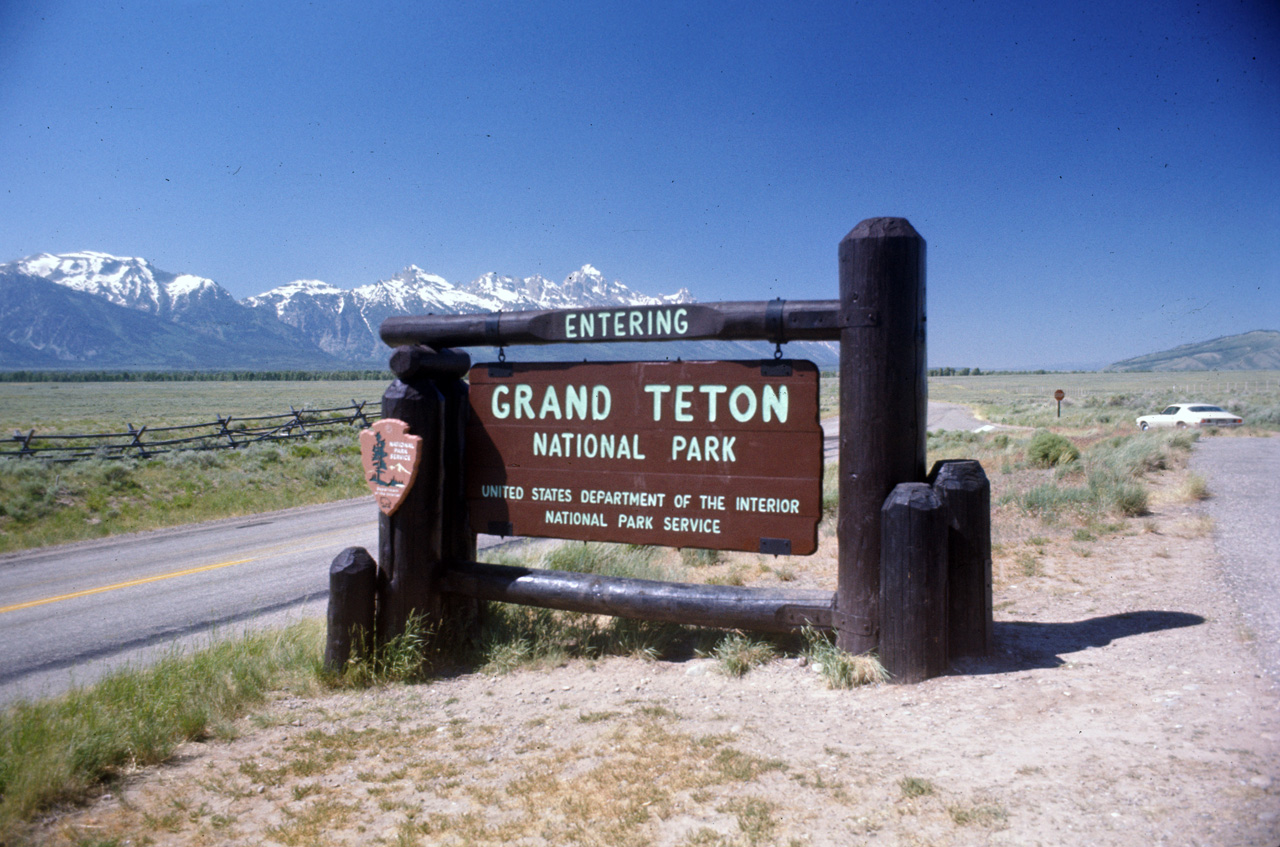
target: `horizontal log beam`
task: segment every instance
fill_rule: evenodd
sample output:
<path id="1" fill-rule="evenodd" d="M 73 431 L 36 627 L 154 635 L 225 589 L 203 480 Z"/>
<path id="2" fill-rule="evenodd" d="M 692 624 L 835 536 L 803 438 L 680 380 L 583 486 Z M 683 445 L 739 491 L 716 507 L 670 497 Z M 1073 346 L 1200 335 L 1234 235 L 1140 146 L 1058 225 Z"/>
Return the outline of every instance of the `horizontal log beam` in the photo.
<path id="1" fill-rule="evenodd" d="M 778 300 L 620 307 L 606 309 L 546 310 L 455 315 L 392 316 L 382 322 L 379 335 L 390 346 L 423 345 L 438 349 L 450 347 L 530 345 L 630 341 L 700 340 L 704 339 L 786 341 L 840 339 L 839 300 L 795 301 Z"/>
<path id="2" fill-rule="evenodd" d="M 706 627 L 780 633 L 792 632 L 804 628 L 831 629 L 834 592 L 815 590 L 787 590 L 679 583 L 469 562 L 447 564 L 440 581 L 441 591 L 471 598 L 579 612 Z"/>

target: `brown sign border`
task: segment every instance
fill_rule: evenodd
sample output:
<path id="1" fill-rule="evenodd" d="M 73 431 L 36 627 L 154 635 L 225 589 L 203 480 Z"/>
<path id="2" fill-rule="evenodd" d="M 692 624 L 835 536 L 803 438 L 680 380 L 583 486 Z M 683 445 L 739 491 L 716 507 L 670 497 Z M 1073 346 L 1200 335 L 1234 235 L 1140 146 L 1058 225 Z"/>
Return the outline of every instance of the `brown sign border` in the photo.
<path id="1" fill-rule="evenodd" d="M 823 462 L 817 366 L 803 360 L 678 362 L 486 363 L 471 369 L 471 417 L 467 433 L 467 499 L 473 530 L 498 534 L 804 555 L 815 553 L 821 512 Z M 564 397 L 570 387 L 579 401 L 599 385 L 609 389 L 608 412 L 595 420 L 591 395 L 570 414 Z M 778 396 L 786 396 L 787 422 L 779 421 Z M 773 403 L 770 422 L 764 422 L 766 388 Z M 610 458 L 601 457 L 605 437 L 613 437 Z M 517 385 L 526 386 L 519 409 L 515 405 Z M 742 512 L 738 497 L 757 498 Z M 586 500 L 596 492 L 607 492 L 603 502 Z"/>

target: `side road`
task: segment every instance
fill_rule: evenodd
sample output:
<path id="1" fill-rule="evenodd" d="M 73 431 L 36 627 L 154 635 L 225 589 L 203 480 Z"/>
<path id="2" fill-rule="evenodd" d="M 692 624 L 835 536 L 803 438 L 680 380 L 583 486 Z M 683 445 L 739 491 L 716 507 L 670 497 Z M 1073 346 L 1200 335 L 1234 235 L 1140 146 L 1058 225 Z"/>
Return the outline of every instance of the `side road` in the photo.
<path id="1" fill-rule="evenodd" d="M 1275 686 L 1280 686 L 1280 522 L 1276 521 L 1280 492 L 1280 438 L 1243 438 L 1219 437 L 1200 440 L 1193 454 L 1190 469 L 1207 480 L 1210 496 L 1204 507 L 1215 523 L 1214 542 L 1226 584 L 1239 607 L 1248 638 L 1253 641 L 1261 661 Z"/>

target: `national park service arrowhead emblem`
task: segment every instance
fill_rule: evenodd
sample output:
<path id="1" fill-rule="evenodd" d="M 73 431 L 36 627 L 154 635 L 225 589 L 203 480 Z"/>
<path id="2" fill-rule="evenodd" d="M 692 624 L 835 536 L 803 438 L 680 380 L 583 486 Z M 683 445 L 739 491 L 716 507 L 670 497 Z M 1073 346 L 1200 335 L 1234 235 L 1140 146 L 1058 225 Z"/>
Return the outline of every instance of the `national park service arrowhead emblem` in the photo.
<path id="1" fill-rule="evenodd" d="M 418 471 L 421 452 L 421 437 L 408 434 L 408 425 L 400 419 L 381 419 L 368 429 L 362 431 L 359 437 L 364 475 L 381 511 L 387 515 L 393 514 L 413 485 Z"/>

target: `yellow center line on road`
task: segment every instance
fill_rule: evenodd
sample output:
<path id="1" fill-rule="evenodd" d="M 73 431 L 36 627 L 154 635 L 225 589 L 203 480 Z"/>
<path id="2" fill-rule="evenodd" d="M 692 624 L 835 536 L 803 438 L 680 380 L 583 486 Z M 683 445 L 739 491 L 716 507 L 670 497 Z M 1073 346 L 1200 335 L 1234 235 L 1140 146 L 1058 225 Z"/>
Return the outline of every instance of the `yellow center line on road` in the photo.
<path id="1" fill-rule="evenodd" d="M 169 579 L 192 575 L 268 558 L 273 554 L 285 550 L 297 554 L 328 548 L 330 544 L 314 544 L 304 548 L 297 548 L 284 544 L 274 545 L 262 551 L 263 555 L 248 558 L 202 566 L 127 581 L 16 604 L 0 607 L 0 614 L 54 603 Z M 340 530 L 313 537 L 313 539 L 325 538 L 341 532 Z"/>
<path id="2" fill-rule="evenodd" d="M 111 591 L 218 569 L 245 563 L 256 560 L 251 558 L 220 563 L 157 575 L 41 599 L 0 607 L 0 614 Z"/>

